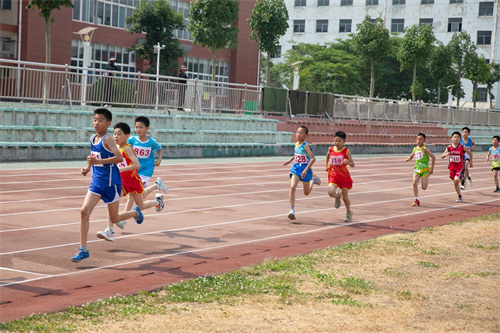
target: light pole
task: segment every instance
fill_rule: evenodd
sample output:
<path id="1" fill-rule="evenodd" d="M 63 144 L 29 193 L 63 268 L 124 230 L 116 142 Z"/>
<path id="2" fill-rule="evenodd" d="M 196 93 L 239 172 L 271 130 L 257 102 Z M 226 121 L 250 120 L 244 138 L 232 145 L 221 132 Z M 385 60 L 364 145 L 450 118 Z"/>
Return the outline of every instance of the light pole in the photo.
<path id="1" fill-rule="evenodd" d="M 98 28 L 90 27 L 86 27 L 77 32 L 73 33 L 80 35 L 83 42 L 83 71 L 81 90 L 81 105 L 84 106 L 86 105 L 86 94 L 88 69 L 91 64 L 91 51 L 90 42 L 92 38 L 94 31 Z"/>
<path id="2" fill-rule="evenodd" d="M 163 48 L 165 48 L 165 45 L 161 45 L 161 47 L 159 41 L 154 47 L 154 49 L 157 54 L 157 59 L 156 78 L 156 101 L 155 110 L 159 109 L 158 108 L 159 100 L 159 78 L 160 58 L 160 53 Z"/>
<path id="3" fill-rule="evenodd" d="M 291 67 L 292 65 L 294 69 L 293 84 L 293 90 L 297 90 L 299 89 L 299 85 L 300 79 L 299 72 L 300 64 L 304 62 L 302 61 L 298 61 L 291 64 Z"/>
<path id="4" fill-rule="evenodd" d="M 448 110 L 447 121 L 447 125 L 449 124 L 450 108 L 451 108 L 452 98 L 452 93 L 453 87 L 456 85 L 450 85 L 446 87 L 446 88 L 448 92 Z"/>

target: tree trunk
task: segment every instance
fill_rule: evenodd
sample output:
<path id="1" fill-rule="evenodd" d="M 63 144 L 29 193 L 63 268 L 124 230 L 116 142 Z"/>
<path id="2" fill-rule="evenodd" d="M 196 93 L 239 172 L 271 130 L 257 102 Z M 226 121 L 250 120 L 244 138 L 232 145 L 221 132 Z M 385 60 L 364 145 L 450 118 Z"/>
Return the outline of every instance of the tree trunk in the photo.
<path id="1" fill-rule="evenodd" d="M 473 83 L 473 108 L 476 108 L 477 98 L 477 91 L 478 83 Z"/>
<path id="2" fill-rule="evenodd" d="M 270 76 L 269 78 L 270 72 L 269 64 L 270 60 L 270 56 L 269 52 L 267 52 L 266 69 L 266 86 L 270 87 Z"/>
<path id="3" fill-rule="evenodd" d="M 374 69 L 374 64 L 372 61 L 371 68 L 371 73 L 370 88 L 369 97 L 372 98 L 373 98 L 374 94 L 375 76 Z"/>
<path id="4" fill-rule="evenodd" d="M 438 82 L 437 100 L 437 104 L 440 104 L 440 95 L 441 83 L 442 79 L 439 79 Z"/>
<path id="5" fill-rule="evenodd" d="M 488 87 L 488 91 L 489 103 L 490 107 L 488 108 L 492 109 L 493 108 L 492 105 L 492 94 L 491 92 L 492 88 L 490 87 Z"/>
<path id="6" fill-rule="evenodd" d="M 415 90 L 416 81 L 416 77 L 417 63 L 413 64 L 413 80 L 412 87 L 413 85 L 412 94 L 412 101 L 416 101 Z"/>

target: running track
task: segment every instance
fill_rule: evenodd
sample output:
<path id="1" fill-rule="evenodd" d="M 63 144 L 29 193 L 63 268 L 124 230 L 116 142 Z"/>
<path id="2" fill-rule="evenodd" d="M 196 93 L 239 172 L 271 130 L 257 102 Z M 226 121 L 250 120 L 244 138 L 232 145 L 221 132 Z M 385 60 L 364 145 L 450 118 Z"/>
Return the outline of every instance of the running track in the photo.
<path id="1" fill-rule="evenodd" d="M 493 183 L 489 163 L 484 162 L 485 153 L 477 153 L 472 171 L 474 186 L 464 191 L 464 203 L 457 204 L 452 182 L 448 179 L 447 162 L 439 158 L 440 152 L 435 152 L 437 158 L 435 171 L 427 191 L 420 191 L 421 207 L 412 207 L 413 196 L 411 189 L 413 162 L 404 163 L 405 156 L 354 156 L 356 167 L 350 169 L 355 183 L 350 195 L 354 216 L 353 223 L 344 223 L 345 207 L 335 210 L 326 192 L 327 175 L 323 170 L 324 157 L 320 155 L 314 169 L 324 182 L 307 197 L 298 189 L 296 206 L 297 218 L 293 224 L 288 218 L 288 167 L 280 166 L 288 157 L 206 160 L 166 160 L 155 172 L 155 176 L 163 178 L 170 189 L 165 210 L 157 214 L 153 209 L 145 212 L 145 222 L 140 226 L 130 219 L 124 231 L 115 228 L 115 242 L 107 242 L 96 238 L 96 232 L 105 228 L 107 209 L 99 204 L 92 215 L 89 236 L 90 258 L 76 264 L 69 260 L 79 246 L 79 211 L 90 180 L 79 173 L 80 164 L 69 163 L 67 167 L 51 167 L 41 164 L 32 168 L 12 168 L 8 163 L 1 166 L 0 183 L 0 321 L 5 322 L 35 313 L 56 311 L 117 295 L 123 295 L 158 289 L 168 284 L 205 275 L 217 274 L 260 262 L 266 258 L 290 256 L 342 243 L 362 240 L 394 232 L 406 232 L 500 211 L 500 195 L 492 193 Z"/>

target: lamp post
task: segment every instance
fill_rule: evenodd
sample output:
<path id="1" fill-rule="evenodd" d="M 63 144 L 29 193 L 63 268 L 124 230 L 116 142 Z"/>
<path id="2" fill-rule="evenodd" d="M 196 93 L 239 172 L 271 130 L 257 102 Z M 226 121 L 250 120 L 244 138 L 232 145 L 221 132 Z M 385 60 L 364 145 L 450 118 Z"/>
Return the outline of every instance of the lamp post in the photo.
<path id="1" fill-rule="evenodd" d="M 160 53 L 163 48 L 165 48 L 165 45 L 161 45 L 161 47 L 159 41 L 154 47 L 155 53 L 157 53 L 157 58 L 156 77 L 156 101 L 155 110 L 159 109 L 158 108 L 159 100 L 159 79 L 160 59 Z"/>
<path id="2" fill-rule="evenodd" d="M 452 92 L 454 85 L 450 85 L 446 87 L 446 88 L 448 92 L 448 110 L 447 121 L 447 125 L 449 124 L 450 108 L 451 108 L 452 98 Z"/>
<path id="3" fill-rule="evenodd" d="M 90 27 L 86 27 L 77 32 L 74 32 L 74 34 L 79 34 L 83 42 L 83 68 L 82 72 L 83 74 L 82 78 L 81 93 L 81 105 L 84 106 L 86 105 L 87 78 L 88 74 L 88 69 L 91 64 L 91 51 L 90 42 L 92 38 L 94 31 L 98 28 Z"/>
<path id="4" fill-rule="evenodd" d="M 299 72 L 300 64 L 304 62 L 302 61 L 298 61 L 291 64 L 291 67 L 292 65 L 294 69 L 293 82 L 293 90 L 297 90 L 299 89 L 299 85 L 300 79 Z"/>

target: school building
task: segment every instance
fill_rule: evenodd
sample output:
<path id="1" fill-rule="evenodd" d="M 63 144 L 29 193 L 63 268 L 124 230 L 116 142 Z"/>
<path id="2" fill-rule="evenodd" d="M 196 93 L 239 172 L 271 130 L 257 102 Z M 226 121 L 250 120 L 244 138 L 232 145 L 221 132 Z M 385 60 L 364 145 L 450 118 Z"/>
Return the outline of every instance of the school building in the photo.
<path id="1" fill-rule="evenodd" d="M 51 37 L 51 64 L 79 66 L 83 68 L 83 42 L 77 32 L 84 28 L 95 28 L 91 41 L 91 67 L 104 69 L 110 58 L 116 58 L 116 65 L 123 72 L 142 72 L 147 65 L 132 52 L 127 51 L 130 46 L 140 43 L 145 34 L 131 34 L 126 31 L 127 25 L 124 19 L 131 15 L 134 9 L 140 4 L 140 0 L 73 0 L 74 9 L 64 7 L 53 12 L 54 20 L 50 27 Z M 37 9 L 25 9 L 30 0 L 0 0 L 0 58 L 14 59 L 24 61 L 45 63 L 45 21 L 40 15 Z M 237 24 L 239 29 L 238 48 L 233 50 L 225 49 L 217 53 L 216 81 L 223 82 L 257 84 L 258 78 L 259 55 L 257 42 L 249 41 L 250 33 L 246 20 L 250 15 L 256 0 L 241 0 L 239 4 L 239 20 Z M 191 77 L 206 80 L 211 80 L 211 51 L 193 43 L 189 32 L 185 29 L 175 31 L 187 55 L 178 61 L 187 67 Z M 188 21 L 188 9 L 190 0 L 167 0 L 175 10 L 184 15 L 186 26 Z"/>

